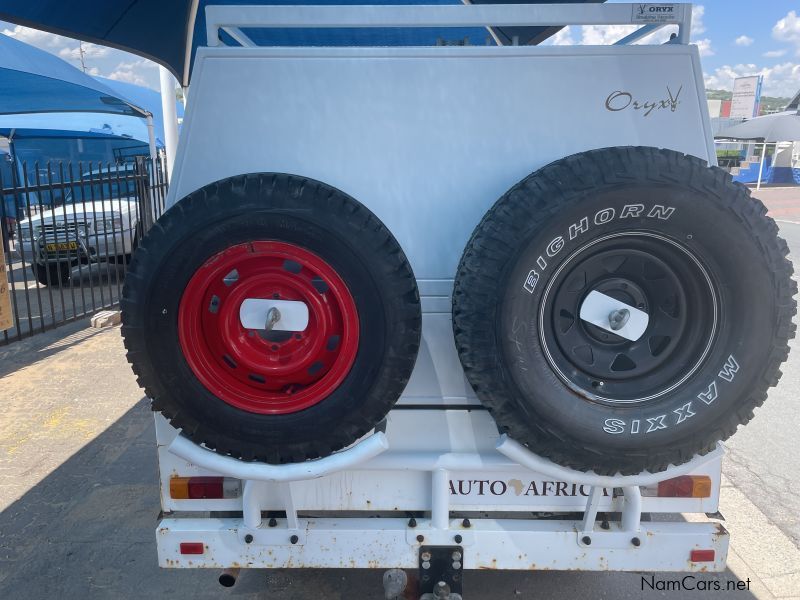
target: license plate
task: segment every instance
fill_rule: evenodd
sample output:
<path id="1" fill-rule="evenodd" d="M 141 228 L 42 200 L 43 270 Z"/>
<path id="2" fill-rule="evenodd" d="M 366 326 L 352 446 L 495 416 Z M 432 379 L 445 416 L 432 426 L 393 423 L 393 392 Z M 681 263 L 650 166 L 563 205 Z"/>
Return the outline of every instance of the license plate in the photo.
<path id="1" fill-rule="evenodd" d="M 67 251 L 72 250 L 77 250 L 78 246 L 76 241 L 70 241 L 69 242 L 47 243 L 46 246 L 46 250 L 49 252 Z"/>

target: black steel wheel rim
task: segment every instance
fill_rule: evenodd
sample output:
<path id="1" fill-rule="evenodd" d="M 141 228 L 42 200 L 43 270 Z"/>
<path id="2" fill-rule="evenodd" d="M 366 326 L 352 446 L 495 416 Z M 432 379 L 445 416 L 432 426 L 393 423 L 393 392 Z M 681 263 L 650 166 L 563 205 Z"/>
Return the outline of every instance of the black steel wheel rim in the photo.
<path id="1" fill-rule="evenodd" d="M 565 260 L 550 280 L 543 294 L 538 317 L 538 330 L 546 358 L 557 375 L 573 390 L 590 400 L 612 404 L 638 403 L 655 399 L 673 390 L 694 374 L 704 362 L 716 336 L 719 313 L 718 296 L 708 272 L 696 256 L 682 244 L 657 233 L 636 231 L 606 236 L 579 248 Z M 580 318 L 580 309 L 591 291 L 597 291 L 646 313 L 648 322 L 644 333 L 637 340 L 630 340 Z"/>

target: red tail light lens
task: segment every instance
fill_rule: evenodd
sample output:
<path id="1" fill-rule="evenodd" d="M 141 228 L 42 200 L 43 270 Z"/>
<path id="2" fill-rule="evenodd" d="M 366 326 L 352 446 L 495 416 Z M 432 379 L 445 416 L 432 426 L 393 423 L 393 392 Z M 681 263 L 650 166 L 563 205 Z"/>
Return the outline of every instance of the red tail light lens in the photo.
<path id="1" fill-rule="evenodd" d="M 710 477 L 704 475 L 700 476 L 695 476 L 685 475 L 663 481 L 658 483 L 658 497 L 703 498 L 710 497 L 711 493 L 712 483 Z"/>
<path id="2" fill-rule="evenodd" d="M 170 479 L 170 498 L 175 499 L 213 499 L 234 498 L 240 496 L 240 481 L 235 479 L 221 477 L 203 476 L 196 477 L 174 477 Z"/>
<path id="3" fill-rule="evenodd" d="M 696 549 L 691 551 L 690 556 L 690 560 L 693 562 L 713 562 L 715 559 L 715 549 Z"/>
<path id="4" fill-rule="evenodd" d="M 180 553 L 183 555 L 198 555 L 204 553 L 204 544 L 201 542 L 185 542 L 180 544 Z"/>
<path id="5" fill-rule="evenodd" d="M 188 487 L 189 499 L 202 499 L 211 498 L 216 499 L 223 498 L 223 477 L 194 477 L 189 479 Z"/>

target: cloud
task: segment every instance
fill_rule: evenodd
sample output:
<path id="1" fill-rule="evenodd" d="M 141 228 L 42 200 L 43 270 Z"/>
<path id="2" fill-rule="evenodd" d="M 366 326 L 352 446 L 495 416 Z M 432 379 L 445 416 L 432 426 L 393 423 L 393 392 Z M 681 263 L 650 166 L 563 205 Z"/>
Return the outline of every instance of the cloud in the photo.
<path id="1" fill-rule="evenodd" d="M 69 42 L 75 43 L 73 40 L 57 35 L 26 27 L 17 25 L 10 29 L 4 29 L 3 34 L 16 39 L 22 42 L 47 50 L 60 48 L 66 46 Z"/>
<path id="2" fill-rule="evenodd" d="M 711 56 L 715 54 L 715 52 L 712 48 L 710 39 L 706 38 L 702 39 L 693 41 L 697 45 L 699 52 L 699 56 Z"/>
<path id="3" fill-rule="evenodd" d="M 800 56 L 800 18 L 794 10 L 788 12 L 786 16 L 779 20 L 772 29 L 772 37 L 776 40 L 789 43 L 796 46 L 797 55 Z"/>
<path id="4" fill-rule="evenodd" d="M 88 58 L 97 58 L 106 56 L 109 54 L 110 48 L 91 43 L 83 43 L 82 45 L 84 57 L 84 61 Z M 81 44 L 77 42 L 74 48 L 67 47 L 61 48 L 58 52 L 58 56 L 66 60 L 70 60 L 80 62 L 81 58 Z"/>
<path id="5" fill-rule="evenodd" d="M 146 59 L 142 59 L 130 62 L 121 62 L 116 67 L 108 76 L 109 79 L 131 83 L 143 86 L 148 86 L 148 71 L 156 68 L 156 64 Z"/>
<path id="6" fill-rule="evenodd" d="M 735 39 L 734 43 L 738 46 L 744 46 L 744 47 L 752 45 L 754 41 L 754 39 L 746 35 L 741 35 Z"/>
<path id="7" fill-rule="evenodd" d="M 96 44 L 83 42 L 85 70 L 89 75 L 107 77 L 146 86 L 156 90 L 159 90 L 159 77 L 154 63 L 133 54 Z M 78 40 L 0 21 L 0 30 L 4 34 L 53 54 L 79 69 L 82 67 Z"/>
<path id="8" fill-rule="evenodd" d="M 51 53 L 79 68 L 81 67 L 81 43 L 77 40 L 21 26 L 14 26 L 13 29 L 5 29 L 2 33 L 20 41 Z M 97 59 L 105 57 L 111 52 L 110 48 L 91 43 L 83 42 L 84 63 L 89 59 Z M 87 73 L 90 68 L 87 64 Z"/>
<path id="9" fill-rule="evenodd" d="M 691 32 L 692 36 L 699 35 L 705 32 L 706 28 L 703 21 L 705 10 L 704 5 L 698 5 L 693 5 L 692 14 L 692 23 Z"/>
<path id="10" fill-rule="evenodd" d="M 570 26 L 565 26 L 557 32 L 557 33 L 547 40 L 550 44 L 555 45 L 574 45 L 574 40 L 572 37 L 572 31 Z"/>
<path id="11" fill-rule="evenodd" d="M 784 56 L 787 52 L 787 50 L 785 49 L 782 49 L 778 50 L 774 50 L 763 53 L 763 56 L 767 58 L 776 58 Z"/>
<path id="12" fill-rule="evenodd" d="M 797 92 L 798 82 L 800 78 L 800 63 L 785 62 L 771 67 L 759 67 L 755 64 L 739 64 L 734 66 L 726 65 L 719 68 L 710 74 L 704 74 L 706 89 L 726 89 L 731 90 L 733 86 L 733 80 L 738 77 L 762 74 L 764 78 L 763 89 L 763 94 L 768 96 L 791 97 Z"/>
<path id="13" fill-rule="evenodd" d="M 639 28 L 634 25 L 605 25 L 601 26 L 595 25 L 586 25 L 581 28 L 582 33 L 581 40 L 581 44 L 586 45 L 607 45 L 612 44 Z"/>

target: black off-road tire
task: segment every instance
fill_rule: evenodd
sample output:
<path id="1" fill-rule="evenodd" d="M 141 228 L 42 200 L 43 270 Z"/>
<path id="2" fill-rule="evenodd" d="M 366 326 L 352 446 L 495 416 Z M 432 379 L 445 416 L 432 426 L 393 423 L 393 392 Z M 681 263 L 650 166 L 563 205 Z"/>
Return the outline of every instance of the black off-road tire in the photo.
<path id="1" fill-rule="evenodd" d="M 364 436 L 382 420 L 399 397 L 413 369 L 420 341 L 421 315 L 417 284 L 407 259 L 391 233 L 366 207 L 342 192 L 320 182 L 291 175 L 265 173 L 232 177 L 209 185 L 183 198 L 165 213 L 139 243 L 127 273 L 122 298 L 122 330 L 128 358 L 140 384 L 152 400 L 152 405 L 193 441 L 234 457 L 276 463 L 295 462 L 327 456 Z M 257 240 L 277 241 L 297 245 L 327 261 L 345 283 L 355 303 L 361 333 L 352 367 L 335 389 L 315 405 L 289 414 L 261 414 L 244 410 L 218 398 L 201 383 L 189 365 L 179 343 L 178 316 L 182 295 L 196 269 L 225 249 Z"/>
<path id="2" fill-rule="evenodd" d="M 787 247 L 763 204 L 722 170 L 694 157 L 648 147 L 615 147 L 584 152 L 551 163 L 514 186 L 485 215 L 465 249 L 455 281 L 453 308 L 455 340 L 467 377 L 501 429 L 533 451 L 569 468 L 606 474 L 656 472 L 708 452 L 750 420 L 780 376 L 795 329 L 796 289 Z M 582 320 L 579 309 L 594 285 L 632 306 L 645 307 L 650 319 L 647 331 L 637 341 L 626 340 Z M 648 337 L 655 327 L 673 326 L 674 334 Z M 647 298 L 647 288 L 661 290 L 665 300 Z M 617 350 L 627 358 L 604 364 Z M 639 364 L 660 366 L 638 375 Z M 606 381 L 595 374 L 602 368 L 611 375 Z"/>

